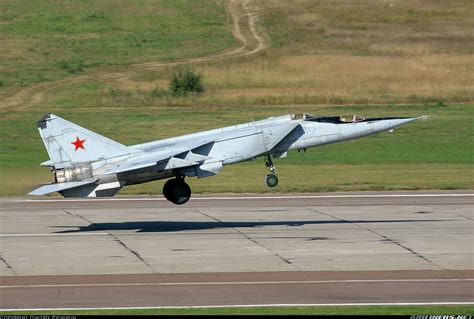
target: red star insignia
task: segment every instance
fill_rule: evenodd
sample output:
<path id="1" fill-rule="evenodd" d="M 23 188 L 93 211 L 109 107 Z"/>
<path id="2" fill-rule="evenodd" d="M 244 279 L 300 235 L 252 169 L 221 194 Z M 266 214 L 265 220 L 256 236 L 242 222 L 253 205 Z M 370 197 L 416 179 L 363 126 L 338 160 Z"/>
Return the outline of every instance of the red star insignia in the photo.
<path id="1" fill-rule="evenodd" d="M 80 148 L 85 149 L 83 143 L 85 142 L 85 138 L 84 140 L 80 140 L 79 137 L 76 137 L 76 141 L 70 143 L 73 144 L 75 147 L 75 151 L 76 151 Z"/>

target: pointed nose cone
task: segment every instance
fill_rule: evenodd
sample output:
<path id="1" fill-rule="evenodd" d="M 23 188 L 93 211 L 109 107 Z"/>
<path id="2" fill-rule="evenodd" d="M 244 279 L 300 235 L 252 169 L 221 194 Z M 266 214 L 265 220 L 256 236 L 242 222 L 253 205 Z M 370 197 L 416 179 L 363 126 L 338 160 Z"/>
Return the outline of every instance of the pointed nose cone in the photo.
<path id="1" fill-rule="evenodd" d="M 389 120 L 389 125 L 391 125 L 391 129 L 392 128 L 411 122 L 417 120 L 417 118 L 402 118 L 404 119 L 399 119 Z"/>
<path id="2" fill-rule="evenodd" d="M 372 128 L 375 132 L 379 132 L 392 129 L 399 126 L 413 121 L 419 118 L 391 118 L 389 119 L 381 119 L 376 121 L 372 123 Z"/>

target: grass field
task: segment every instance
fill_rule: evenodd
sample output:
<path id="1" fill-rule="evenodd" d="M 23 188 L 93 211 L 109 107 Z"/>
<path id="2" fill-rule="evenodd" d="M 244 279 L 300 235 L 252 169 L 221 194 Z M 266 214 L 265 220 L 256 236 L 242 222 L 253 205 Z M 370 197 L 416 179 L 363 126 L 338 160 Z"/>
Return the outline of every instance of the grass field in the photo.
<path id="1" fill-rule="evenodd" d="M 432 115 L 428 120 L 413 122 L 390 133 L 384 133 L 358 140 L 311 149 L 304 153 L 290 152 L 288 158 L 275 161 L 280 178 L 280 183 L 274 190 L 264 187 L 263 177 L 267 172 L 262 159 L 250 162 L 226 166 L 218 176 L 201 180 L 189 179 L 194 192 L 299 192 L 363 190 L 470 189 L 474 187 L 473 182 L 472 152 L 474 144 L 472 125 L 474 110 L 473 105 L 429 106 L 418 106 L 408 105 L 393 107 L 375 107 L 369 106 L 341 107 L 300 106 L 296 109 L 319 114 L 357 113 L 368 116 L 391 115 L 419 116 L 423 114 Z M 103 109 L 88 110 L 88 118 L 84 118 L 84 109 L 63 111 L 59 114 L 81 125 L 85 125 L 98 132 L 126 144 L 132 144 L 246 121 L 276 114 L 286 114 L 287 106 L 267 108 L 157 108 L 147 109 L 146 113 L 124 108 L 111 110 Z M 0 149 L 9 151 L 0 153 L 2 180 L 8 181 L 8 187 L 2 187 L 2 194 L 9 195 L 24 193 L 36 183 L 51 181 L 52 176 L 46 168 L 37 165 L 48 158 L 37 133 L 35 122 L 42 114 L 37 111 L 26 114 L 10 113 L 6 115 L 5 125 L 0 128 L 1 140 Z M 120 194 L 152 194 L 161 192 L 162 180 L 125 188 Z"/>
<path id="2" fill-rule="evenodd" d="M 102 315 L 472 315 L 474 308 L 472 305 L 449 305 L 447 306 L 350 306 L 338 307 L 334 306 L 308 307 L 249 307 L 235 308 L 231 307 L 227 308 L 205 308 L 161 309 L 140 309 L 100 310 L 79 310 L 57 311 L 26 311 L 4 312 L 0 311 L 0 315 Z"/>
<path id="3" fill-rule="evenodd" d="M 362 3 L 323 1 L 251 1 L 248 8 L 259 13 L 257 29 L 268 47 L 256 55 L 242 56 L 231 59 L 195 63 L 194 67 L 203 74 L 207 91 L 203 95 L 184 98 L 154 95 L 153 90 L 166 88 L 177 66 L 158 67 L 119 76 L 52 86 L 18 106 L 0 109 L 0 195 L 24 195 L 32 186 L 52 180 L 48 169 L 37 166 L 48 157 L 36 129 L 36 122 L 45 112 L 52 112 L 125 144 L 132 144 L 290 113 L 305 112 L 323 115 L 404 116 L 431 115 L 428 120 L 411 123 L 396 130 L 359 140 L 308 150 L 307 154 L 290 153 L 289 157 L 276 162 L 281 184 L 271 192 L 297 192 L 402 189 L 473 189 L 474 65 L 473 54 L 474 4 L 470 1 L 383 1 L 369 0 Z M 239 43 L 233 36 L 226 1 L 121 1 L 121 7 L 108 2 L 83 1 L 73 5 L 56 6 L 53 1 L 38 2 L 26 1 L 5 1 L 0 4 L 1 61 L 0 97 L 8 97 L 36 83 L 111 72 L 114 67 L 150 61 L 169 61 L 230 51 L 238 47 Z M 269 192 L 263 185 L 263 177 L 267 172 L 262 159 L 256 161 L 229 166 L 214 178 L 190 181 L 194 192 Z M 161 193 L 161 181 L 125 188 L 121 194 L 148 194 Z M 250 39 L 251 33 L 241 24 L 242 33 Z"/>
<path id="4" fill-rule="evenodd" d="M 82 1 L 60 5 L 55 1 L 44 1 L 24 0 L 20 1 L 8 0 L 0 2 L 0 26 L 1 42 L 0 51 L 2 71 L 0 75 L 0 97 L 34 83 L 51 81 L 80 74 L 106 67 L 155 60 L 173 60 L 209 54 L 222 51 L 238 44 L 231 34 L 224 5 L 219 2 L 195 0 L 166 1 L 160 0 L 152 2 L 143 0 L 131 1 Z"/>

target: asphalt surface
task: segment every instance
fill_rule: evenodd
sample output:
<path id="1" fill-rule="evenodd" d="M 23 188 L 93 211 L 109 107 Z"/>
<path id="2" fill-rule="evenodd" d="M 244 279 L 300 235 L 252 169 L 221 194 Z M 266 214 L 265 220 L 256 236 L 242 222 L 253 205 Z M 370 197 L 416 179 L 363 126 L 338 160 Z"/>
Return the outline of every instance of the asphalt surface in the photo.
<path id="1" fill-rule="evenodd" d="M 0 309 L 187 306 L 252 305 L 270 304 L 425 303 L 474 303 L 473 264 L 474 257 L 473 212 L 474 195 L 469 192 L 404 192 L 390 193 L 359 193 L 334 193 L 309 195 L 225 196 L 202 196 L 193 198 L 186 206 L 175 206 L 159 198 L 120 198 L 113 200 L 77 200 L 9 198 L 0 200 Z"/>
<path id="2" fill-rule="evenodd" d="M 397 272 L 356 272 L 256 273 L 153 275 L 63 276 L 58 278 L 18 277 L 3 278 L 0 288 L 2 309 L 87 308 L 122 307 L 218 306 L 230 305 L 321 304 L 330 304 L 341 303 L 346 304 L 423 303 L 464 303 L 473 301 L 473 271 L 399 271 Z"/>

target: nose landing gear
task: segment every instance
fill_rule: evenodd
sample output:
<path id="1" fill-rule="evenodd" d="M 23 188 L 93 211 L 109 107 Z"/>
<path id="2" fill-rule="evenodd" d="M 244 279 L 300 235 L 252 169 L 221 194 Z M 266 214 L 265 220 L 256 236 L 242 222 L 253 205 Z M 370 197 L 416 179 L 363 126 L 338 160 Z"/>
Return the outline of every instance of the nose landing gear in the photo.
<path id="1" fill-rule="evenodd" d="M 267 154 L 265 164 L 267 168 L 269 168 L 271 172 L 271 174 L 267 174 L 265 177 L 265 184 L 269 187 L 273 187 L 277 186 L 278 182 L 278 178 L 276 174 L 276 168 L 273 163 L 269 154 L 268 156 Z"/>
<path id="2" fill-rule="evenodd" d="M 163 187 L 163 194 L 167 200 L 175 204 L 180 205 L 184 204 L 190 199 L 191 195 L 191 190 L 188 184 L 184 180 L 184 176 L 177 176 L 176 178 L 168 180 Z"/>

